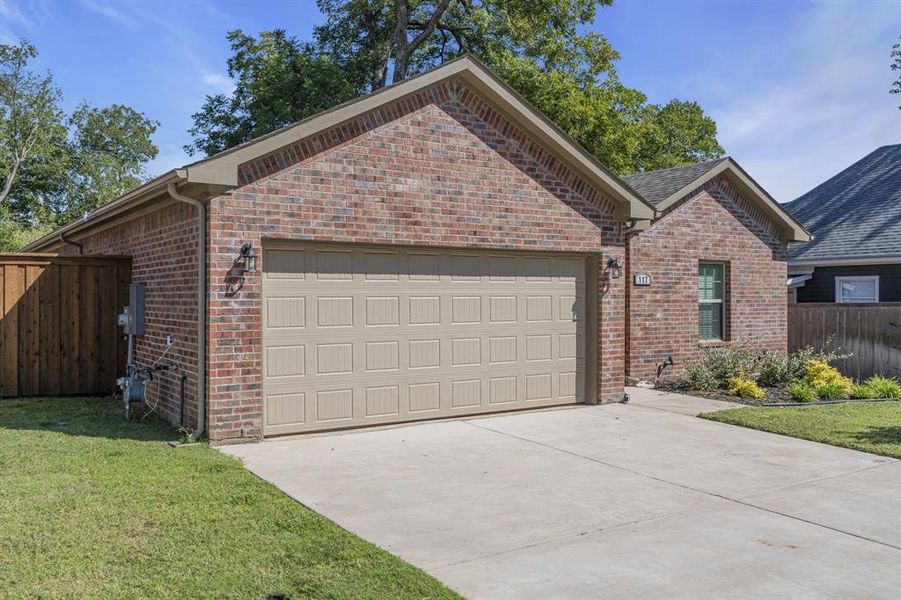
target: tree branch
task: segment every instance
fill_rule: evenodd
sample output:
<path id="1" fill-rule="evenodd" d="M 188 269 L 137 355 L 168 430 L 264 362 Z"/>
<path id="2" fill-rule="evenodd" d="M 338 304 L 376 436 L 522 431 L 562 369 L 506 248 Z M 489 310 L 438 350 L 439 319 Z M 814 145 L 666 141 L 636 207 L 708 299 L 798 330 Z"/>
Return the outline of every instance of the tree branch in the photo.
<path id="1" fill-rule="evenodd" d="M 438 23 L 450 4 L 450 0 L 442 0 L 421 32 L 410 42 L 409 47 L 410 53 L 423 44 L 434 31 Z"/>

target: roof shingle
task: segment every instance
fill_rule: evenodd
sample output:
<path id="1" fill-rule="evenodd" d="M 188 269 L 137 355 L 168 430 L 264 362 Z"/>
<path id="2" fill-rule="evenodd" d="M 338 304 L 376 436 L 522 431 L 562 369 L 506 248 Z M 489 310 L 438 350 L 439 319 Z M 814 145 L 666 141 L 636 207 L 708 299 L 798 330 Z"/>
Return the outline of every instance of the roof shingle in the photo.
<path id="1" fill-rule="evenodd" d="M 819 261 L 877 257 L 901 256 L 901 144 L 881 147 L 797 199 L 784 205 L 814 236 L 814 241 L 790 245 L 789 260 Z"/>
<path id="2" fill-rule="evenodd" d="M 684 166 L 634 174 L 623 178 L 626 182 L 646 200 L 655 206 L 682 188 L 701 177 L 728 158 L 724 157 L 719 159 Z"/>

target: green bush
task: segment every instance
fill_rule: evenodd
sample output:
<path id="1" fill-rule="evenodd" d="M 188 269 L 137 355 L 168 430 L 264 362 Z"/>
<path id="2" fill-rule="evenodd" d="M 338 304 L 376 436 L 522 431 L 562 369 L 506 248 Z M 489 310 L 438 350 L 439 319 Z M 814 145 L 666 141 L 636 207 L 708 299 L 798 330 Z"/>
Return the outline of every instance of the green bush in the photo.
<path id="1" fill-rule="evenodd" d="M 729 393 L 740 397 L 747 398 L 761 399 L 765 397 L 765 393 L 753 380 L 741 377 L 733 377 L 727 380 L 727 388 Z"/>
<path id="2" fill-rule="evenodd" d="M 693 361 L 686 364 L 683 373 L 683 380 L 685 388 L 690 390 L 707 391 L 714 391 L 720 387 L 720 383 L 707 367 L 703 361 Z"/>
<path id="3" fill-rule="evenodd" d="M 704 391 L 710 391 L 726 387 L 728 380 L 733 377 L 742 377 L 748 379 L 756 380 L 756 364 L 759 351 L 743 346 L 735 347 L 719 347 L 702 349 L 699 358 L 689 362 L 684 369 L 683 377 L 688 388 Z"/>
<path id="4" fill-rule="evenodd" d="M 757 373 L 757 382 L 761 385 L 767 387 L 776 387 L 786 384 L 789 380 L 789 357 L 785 354 L 774 352 L 764 352 L 760 357 L 756 365 Z"/>
<path id="5" fill-rule="evenodd" d="M 850 356 L 832 348 L 830 339 L 822 351 L 807 347 L 788 355 L 782 353 L 763 350 L 744 345 L 706 348 L 702 349 L 697 359 L 688 362 L 684 368 L 681 385 L 688 390 L 709 391 L 726 388 L 730 378 L 739 377 L 757 382 L 762 387 L 778 387 L 786 385 L 795 380 L 802 380 L 806 378 L 809 364 L 814 361 L 827 364 Z"/>
<path id="6" fill-rule="evenodd" d="M 793 400 L 800 402 L 811 402 L 817 400 L 817 393 L 816 389 L 804 380 L 794 380 L 787 385 L 786 390 Z"/>
<path id="7" fill-rule="evenodd" d="M 867 385 L 858 383 L 853 385 L 850 392 L 850 398 L 857 399 L 871 399 L 875 397 L 872 389 L 870 389 Z"/>
<path id="8" fill-rule="evenodd" d="M 847 398 L 850 392 L 851 386 L 838 381 L 831 381 L 833 382 L 823 383 L 814 387 L 819 398 L 823 400 L 831 400 Z"/>
<path id="9" fill-rule="evenodd" d="M 896 399 L 901 398 L 901 384 L 898 379 L 875 375 L 866 380 L 865 385 L 871 392 L 870 398 L 891 398 Z"/>
<path id="10" fill-rule="evenodd" d="M 853 380 L 849 377 L 844 376 L 835 368 L 823 361 L 817 360 L 811 360 L 808 364 L 806 374 L 806 378 L 807 382 L 817 389 L 818 395 L 824 399 L 830 399 L 845 398 L 849 396 L 853 385 Z"/>
<path id="11" fill-rule="evenodd" d="M 800 349 L 788 355 L 786 366 L 786 381 L 805 379 L 808 365 L 811 361 L 818 361 L 830 364 L 838 360 L 849 358 L 852 354 L 842 353 L 839 348 L 833 347 L 832 338 L 826 341 L 825 347 L 821 350 L 817 350 L 809 346 Z"/>

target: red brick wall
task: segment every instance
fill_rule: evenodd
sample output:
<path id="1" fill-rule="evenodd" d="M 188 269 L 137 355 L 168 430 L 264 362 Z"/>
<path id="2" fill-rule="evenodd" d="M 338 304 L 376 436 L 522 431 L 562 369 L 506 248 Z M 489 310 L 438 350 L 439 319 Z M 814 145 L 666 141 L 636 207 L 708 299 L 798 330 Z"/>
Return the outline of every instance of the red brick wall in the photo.
<path id="1" fill-rule="evenodd" d="M 457 84 L 445 84 L 383 108 L 356 121 L 247 165 L 239 173 L 243 186 L 210 201 L 210 343 L 209 356 L 210 436 L 217 440 L 260 436 L 262 430 L 261 313 L 261 269 L 247 275 L 242 289 L 231 298 L 226 294 L 229 272 L 239 247 L 247 240 L 259 249 L 264 238 L 475 248 L 551 250 L 602 254 L 604 263 L 609 252 L 624 255 L 622 227 L 612 216 L 612 205 L 467 89 Z M 600 281 L 600 395 L 606 400 L 620 398 L 623 384 L 624 278 Z"/>
<path id="2" fill-rule="evenodd" d="M 197 358 L 196 262 L 197 209 L 184 204 L 174 204 L 135 219 L 92 235 L 82 240 L 85 254 L 128 255 L 133 259 L 132 281 L 146 283 L 145 335 L 136 337 L 136 361 L 147 366 L 160 357 L 166 347 L 166 335 L 172 335 L 176 342 L 160 363 L 178 365 L 178 370 L 155 373 L 153 382 L 148 387 L 148 400 L 169 422 L 178 423 L 180 419 L 180 377 L 186 373 L 186 422 L 192 428 L 196 423 L 196 364 Z M 78 254 L 78 249 L 68 245 L 62 247 L 60 253 L 69 255 Z"/>
<path id="3" fill-rule="evenodd" d="M 727 344 L 746 344 L 761 348 L 784 352 L 787 347 L 786 256 L 785 247 L 773 225 L 751 205 L 724 179 L 716 178 L 673 206 L 647 230 L 630 236 L 628 242 L 628 328 L 627 373 L 633 378 L 654 379 L 657 365 L 671 354 L 677 366 L 666 370 L 666 374 L 678 374 L 685 362 L 698 356 L 700 344 L 698 336 L 698 261 L 721 261 L 727 263 L 726 294 Z M 638 271 L 649 273 L 654 279 L 651 287 L 635 287 L 631 276 Z"/>

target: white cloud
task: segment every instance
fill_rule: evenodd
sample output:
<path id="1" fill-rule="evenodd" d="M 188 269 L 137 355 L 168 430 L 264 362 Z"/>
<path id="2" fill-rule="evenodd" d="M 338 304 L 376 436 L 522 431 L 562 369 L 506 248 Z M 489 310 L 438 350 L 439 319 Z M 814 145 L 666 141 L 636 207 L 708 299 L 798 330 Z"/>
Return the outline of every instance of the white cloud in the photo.
<path id="1" fill-rule="evenodd" d="M 224 74 L 215 72 L 207 72 L 203 75 L 202 79 L 205 84 L 214 91 L 229 94 L 233 91 L 235 87 L 233 81 Z"/>
<path id="2" fill-rule="evenodd" d="M 23 5 L 5 0 L 0 0 L 0 16 L 7 20 L 28 26 L 32 23 L 28 19 L 22 9 Z"/>
<path id="3" fill-rule="evenodd" d="M 718 124 L 721 142 L 779 201 L 789 201 L 812 188 L 881 145 L 901 142 L 901 113 L 898 109 L 898 97 L 889 95 L 888 90 L 892 77 L 888 56 L 891 44 L 901 32 L 901 3 L 878 2 L 854 3 L 815 3 L 800 18 L 787 42 L 794 65 L 776 80 L 742 79 L 740 58 L 729 94 L 721 105 L 709 107 Z"/>
<path id="4" fill-rule="evenodd" d="M 84 8 L 95 13 L 113 20 L 125 25 L 131 26 L 136 24 L 135 20 L 129 15 L 124 12 L 111 3 L 104 0 L 79 0 L 79 4 Z"/>

